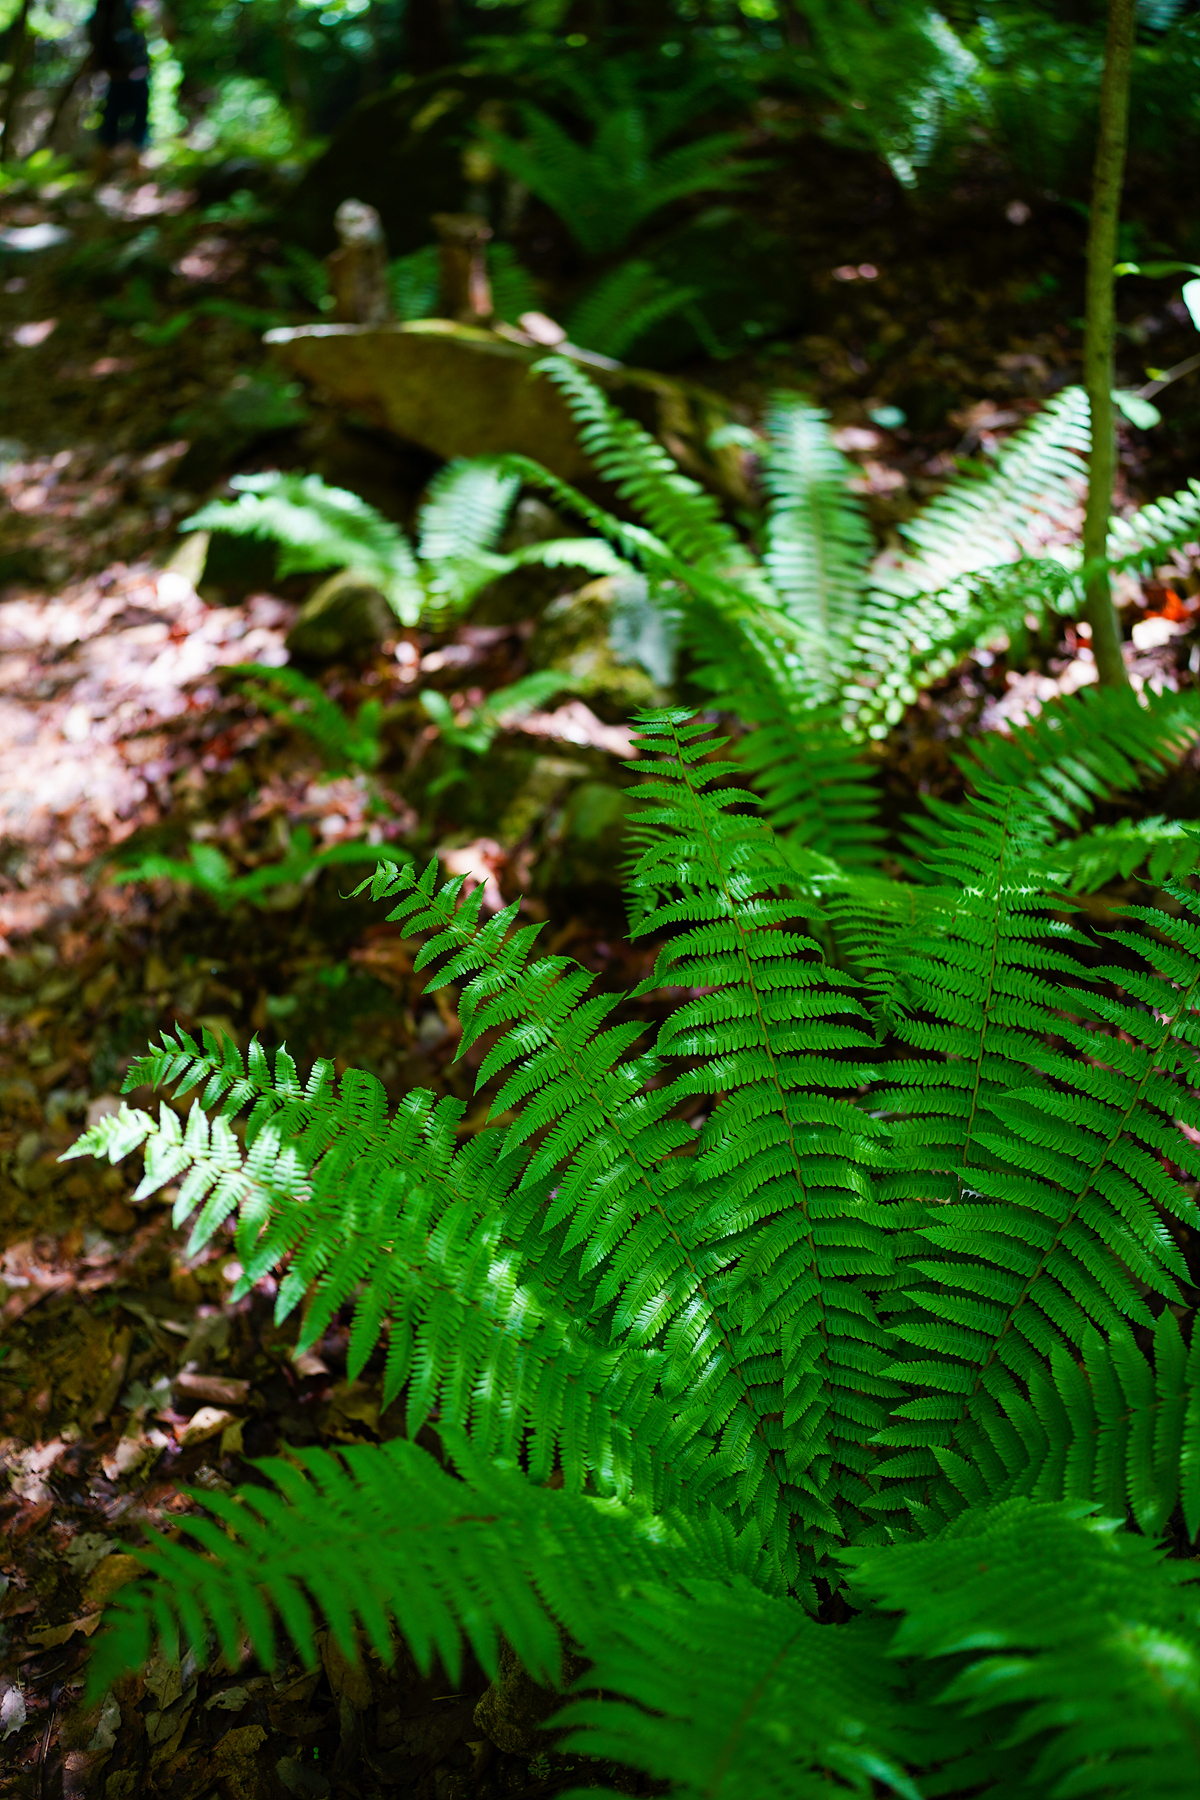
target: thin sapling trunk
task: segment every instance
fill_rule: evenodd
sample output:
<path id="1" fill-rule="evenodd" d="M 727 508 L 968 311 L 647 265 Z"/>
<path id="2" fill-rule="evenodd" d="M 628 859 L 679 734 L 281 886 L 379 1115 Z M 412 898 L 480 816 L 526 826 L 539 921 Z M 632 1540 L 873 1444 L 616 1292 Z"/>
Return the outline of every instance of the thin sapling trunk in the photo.
<path id="1" fill-rule="evenodd" d="M 1084 615 L 1091 628 L 1091 641 L 1101 684 L 1112 686 L 1128 685 L 1106 556 L 1115 460 L 1115 437 L 1113 400 L 1114 284 L 1119 213 L 1126 154 L 1128 109 L 1136 0 L 1110 0 L 1087 250 L 1084 379 L 1090 407 L 1091 437 L 1088 496 L 1084 530 L 1085 596 Z"/>

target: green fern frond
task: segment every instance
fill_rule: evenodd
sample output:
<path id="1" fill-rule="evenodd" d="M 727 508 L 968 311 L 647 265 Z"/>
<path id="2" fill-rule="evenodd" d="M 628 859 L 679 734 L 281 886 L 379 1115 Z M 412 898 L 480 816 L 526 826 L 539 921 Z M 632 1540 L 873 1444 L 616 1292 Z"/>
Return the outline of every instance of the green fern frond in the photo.
<path id="1" fill-rule="evenodd" d="M 388 1117 L 383 1090 L 372 1076 L 350 1069 L 337 1084 L 329 1063 L 318 1063 L 302 1089 L 286 1051 L 277 1051 L 274 1075 L 257 1044 L 244 1064 L 235 1047 L 206 1038 L 203 1051 L 182 1031 L 132 1068 L 125 1087 L 178 1083 L 180 1093 L 205 1084 L 184 1129 L 171 1109 L 122 1116 L 120 1131 L 84 1136 L 69 1154 L 127 1155 L 139 1134 L 147 1162 L 138 1197 L 180 1181 L 173 1217 L 179 1225 L 197 1212 L 190 1242 L 198 1249 L 236 1212 L 236 1248 L 245 1271 L 235 1290 L 239 1297 L 269 1270 L 284 1268 L 275 1306 L 279 1322 L 305 1303 L 298 1354 L 319 1340 L 337 1309 L 356 1299 L 347 1363 L 354 1379 L 386 1331 L 385 1405 L 404 1391 L 406 1426 L 412 1436 L 436 1409 L 443 1423 L 468 1429 L 486 1454 L 514 1456 L 523 1445 L 538 1480 L 551 1474 L 557 1449 L 567 1486 L 577 1491 L 589 1478 L 605 1492 L 640 1491 L 660 1507 L 674 1503 L 685 1485 L 697 1504 L 720 1471 L 700 1415 L 680 1418 L 656 1395 L 657 1361 L 631 1345 L 620 1358 L 587 1324 L 588 1298 L 573 1272 L 579 1256 L 527 1220 L 546 1201 L 546 1182 L 512 1198 L 522 1166 L 497 1130 L 480 1132 L 455 1149 L 462 1104 L 415 1091 Z M 246 1149 L 240 1150 L 230 1120 L 247 1106 Z M 533 1246 L 527 1257 L 520 1252 L 524 1218 Z"/>
<path id="2" fill-rule="evenodd" d="M 690 1185 L 723 1264 L 736 1250 L 737 1266 L 721 1284 L 736 1310 L 744 1363 L 759 1372 L 759 1414 L 782 1412 L 782 1420 L 761 1420 L 755 1439 L 741 1433 L 746 1465 L 735 1487 L 740 1506 L 761 1508 L 785 1556 L 790 1532 L 783 1509 L 803 1519 L 808 1540 L 819 1546 L 847 1529 L 841 1513 L 868 1498 L 867 1461 L 854 1449 L 865 1419 L 883 1418 L 881 1399 L 893 1391 L 880 1373 L 887 1354 L 870 1299 L 871 1282 L 891 1269 L 885 1219 L 858 1171 L 874 1161 L 871 1122 L 843 1097 L 862 1083 L 873 1046 L 849 983 L 824 965 L 816 944 L 791 930 L 790 866 L 761 824 L 736 812 L 751 796 L 719 785 L 735 766 L 708 760 L 715 747 L 686 715 L 663 713 L 641 722 L 645 746 L 661 753 L 634 766 L 648 779 L 635 791 L 641 824 L 654 829 L 630 883 L 647 901 L 633 935 L 673 931 L 639 993 L 668 984 L 701 989 L 659 1029 L 658 1052 L 695 1063 L 679 1085 L 718 1100 L 701 1132 Z"/>
<path id="3" fill-rule="evenodd" d="M 1111 523 L 1107 551 L 1110 567 L 1115 571 L 1146 573 L 1165 560 L 1170 551 L 1196 538 L 1200 525 L 1200 482 L 1193 478 L 1187 487 L 1170 496 L 1143 506 L 1128 518 L 1115 517 Z"/>
<path id="4" fill-rule="evenodd" d="M 1073 830 L 1098 801 L 1136 787 L 1141 780 L 1163 774 L 1200 735 L 1200 706 L 1192 693 L 1136 694 L 1130 689 L 1088 687 L 1045 706 L 1034 720 L 1008 737 L 994 732 L 975 739 L 958 765 L 972 778 L 980 766 L 991 780 L 1025 791 L 1046 819 Z M 922 828 L 915 822 L 912 829 L 918 836 Z"/>
<path id="5" fill-rule="evenodd" d="M 1026 957 L 1034 972 L 1010 989 L 1016 1006 L 997 1006 L 989 1037 L 1009 1064 L 1002 1091 L 970 1088 L 971 1155 L 959 1159 L 962 1201 L 930 1216 L 920 1229 L 936 1256 L 912 1267 L 932 1284 L 907 1290 L 913 1311 L 893 1319 L 893 1335 L 912 1349 L 889 1373 L 935 1390 L 936 1397 L 898 1409 L 910 1422 L 889 1427 L 877 1442 L 909 1447 L 883 1474 L 932 1477 L 934 1502 L 943 1514 L 982 1497 L 1007 1474 L 1000 1441 L 1011 1439 L 1010 1416 L 1051 1370 L 1055 1351 L 1076 1356 L 1090 1327 L 1116 1342 L 1128 1324 L 1151 1328 L 1147 1292 L 1175 1304 L 1189 1271 L 1163 1216 L 1196 1230 L 1200 1210 L 1163 1161 L 1200 1176 L 1200 1149 L 1175 1123 L 1200 1133 L 1196 1045 L 1200 1040 L 1200 902 L 1177 882 L 1166 882 L 1179 917 L 1140 907 L 1124 910 L 1147 930 L 1108 934 L 1126 964 L 1089 970 L 1089 991 L 1065 988 L 1051 1014 L 1041 971 L 1060 960 L 1042 945 Z M 1030 1066 L 1026 1083 L 1016 1073 L 1021 1060 Z M 1036 1043 L 1038 1028 L 1053 1042 Z"/>
<path id="6" fill-rule="evenodd" d="M 1043 977 L 1076 973 L 1066 948 L 1081 943 L 1077 931 L 1044 918 L 1048 883 L 1038 877 L 1049 831 L 1040 814 L 1020 790 L 983 782 L 966 804 L 932 803 L 923 833 L 921 875 L 939 894 L 940 908 L 925 913 L 925 933 L 906 932 L 899 909 L 884 962 L 892 980 L 896 1036 L 917 1055 L 888 1064 L 886 1087 L 875 1103 L 898 1114 L 894 1147 L 897 1174 L 886 1181 L 886 1192 L 945 1199 L 958 1197 L 965 1171 L 979 1159 L 978 1133 L 990 1097 L 1002 1094 L 1025 1075 L 1037 1045 L 1034 1032 L 1053 1029 L 1056 994 Z"/>
<path id="7" fill-rule="evenodd" d="M 899 1693 L 900 1671 L 886 1656 L 886 1635 L 876 1621 L 858 1621 L 836 1630 L 817 1624 L 796 1604 L 709 1582 L 683 1589 L 638 1584 L 591 1639 L 587 1689 L 624 1697 L 630 1704 L 580 1697 L 555 1719 L 557 1725 L 576 1728 L 565 1748 L 637 1768 L 688 1800 L 719 1794 L 754 1800 L 825 1800 L 831 1791 L 869 1796 L 882 1792 L 919 1800 L 922 1793 L 905 1770 L 925 1748 L 919 1726 L 933 1724 L 930 1707 L 918 1710 Z"/>
<path id="8" fill-rule="evenodd" d="M 989 1791 L 1106 1796 L 1106 1800 L 1183 1800 L 1194 1793 L 1200 1769 L 1200 1614 L 1191 1563 L 1169 1562 L 1147 1540 L 1117 1531 L 1114 1520 L 1089 1518 L 1084 1507 L 1013 1502 L 964 1516 L 935 1542 L 844 1551 L 855 1591 L 901 1618 L 890 1649 L 893 1657 L 924 1658 L 946 1672 L 937 1710 L 975 1722 L 978 1746 L 988 1750 Z"/>
<path id="9" fill-rule="evenodd" d="M 492 130 L 482 134 L 499 164 L 554 210 L 587 255 L 602 257 L 618 250 L 642 221 L 672 202 L 690 194 L 738 187 L 766 164 L 730 161 L 731 154 L 743 146 L 738 133 L 712 134 L 656 156 L 650 120 L 642 107 L 629 100 L 599 115 L 591 144 L 583 145 L 540 108 L 527 103 L 519 107 L 526 135 L 522 141 Z"/>
<path id="10" fill-rule="evenodd" d="M 487 459 L 455 459 L 433 478 L 418 516 L 418 554 L 427 595 L 427 614 L 433 618 L 452 618 L 460 615 L 483 588 L 515 567 L 512 558 L 497 554 L 494 549 L 520 487 L 519 479 Z"/>
<path id="11" fill-rule="evenodd" d="M 426 1451 L 403 1439 L 335 1454 L 314 1448 L 255 1465 L 267 1481 L 228 1497 L 207 1492 L 197 1495 L 214 1520 L 189 1515 L 178 1521 L 187 1543 L 152 1534 L 151 1548 L 134 1553 L 159 1580 L 124 1589 L 111 1612 L 90 1674 L 94 1692 L 146 1660 L 152 1633 L 175 1626 L 201 1655 L 210 1629 L 233 1666 L 246 1636 L 264 1667 L 277 1663 L 282 1636 L 311 1668 L 316 1662 L 315 1627 L 325 1621 L 349 1659 L 359 1656 L 358 1632 L 385 1663 L 393 1660 L 398 1631 L 424 1674 L 438 1661 L 453 1683 L 462 1670 L 464 1639 L 489 1675 L 497 1675 L 501 1636 L 511 1644 L 529 1671 L 553 1686 L 561 1682 L 562 1631 L 587 1644 L 613 1602 L 613 1582 L 674 1582 L 733 1577 L 750 1597 L 757 1591 L 735 1569 L 756 1564 L 752 1541 L 727 1561 L 720 1532 L 681 1528 L 606 1503 L 535 1487 L 517 1470 L 489 1464 L 452 1432 L 447 1434 L 460 1478 L 455 1479 Z"/>
<path id="12" fill-rule="evenodd" d="M 1001 448 L 994 466 L 984 474 L 958 475 L 939 496 L 900 529 L 908 550 L 879 583 L 898 597 L 937 592 L 965 576 L 1012 561 L 1022 550 L 1027 554 L 1035 533 L 1063 527 L 1077 504 L 1076 490 L 1089 444 L 1087 401 L 1082 389 L 1067 388 L 1051 400 Z"/>
<path id="13" fill-rule="evenodd" d="M 320 685 L 290 666 L 248 664 L 231 666 L 226 673 L 245 682 L 248 695 L 263 710 L 284 719 L 313 738 L 322 749 L 331 768 L 375 769 L 384 752 L 381 739 L 382 707 L 378 701 L 364 701 L 352 721 L 336 703 L 330 700 Z M 270 689 L 278 687 L 301 703 L 293 707 Z"/>
<path id="14" fill-rule="evenodd" d="M 401 875 L 393 883 L 375 879 L 373 893 L 399 902 L 388 917 L 428 933 L 417 966 L 448 957 L 430 986 L 465 980 L 460 999 L 464 1049 L 489 1030 L 501 1031 L 480 1066 L 479 1084 L 506 1073 L 492 1111 L 518 1110 L 502 1141 L 506 1155 L 534 1142 L 513 1198 L 514 1215 L 528 1220 L 523 1246 L 530 1257 L 542 1262 L 551 1243 L 561 1265 L 591 1292 L 587 1307 L 625 1358 L 665 1336 L 648 1358 L 676 1415 L 668 1436 L 689 1467 L 689 1490 L 699 1499 L 718 1478 L 731 1481 L 757 1428 L 754 1389 L 740 1370 L 718 1312 L 706 1329 L 696 1330 L 697 1317 L 713 1308 L 710 1288 L 722 1263 L 687 1201 L 688 1161 L 677 1154 L 693 1142 L 690 1128 L 670 1114 L 678 1097 L 672 1086 L 649 1088 L 661 1065 L 657 1055 L 623 1059 L 640 1034 L 639 1025 L 605 1026 L 618 997 L 588 994 L 594 978 L 564 957 L 528 959 L 538 928 L 524 927 L 506 937 L 515 907 L 476 927 L 477 901 L 457 906 L 462 878 L 436 893 L 428 876 L 417 883 Z M 694 1435 L 709 1407 L 726 1428 L 715 1457 Z M 655 1430 L 643 1399 L 636 1404 L 639 1443 Z"/>
<path id="15" fill-rule="evenodd" d="M 1143 880 L 1158 886 L 1169 876 L 1177 878 L 1194 873 L 1200 865 L 1200 820 L 1177 821 L 1159 815 L 1139 820 L 1126 820 L 1097 827 L 1057 846 L 1053 859 L 1067 889 L 1075 894 L 1093 894 L 1115 880 L 1126 880 L 1144 869 Z"/>
<path id="16" fill-rule="evenodd" d="M 1189 1302 L 1200 1173 L 1200 897 L 1163 869 L 1164 908 L 1128 907 L 1112 932 L 1073 923 L 1061 888 L 1080 819 L 1099 800 L 1164 767 L 1196 733 L 1191 699 L 1078 695 L 963 761 L 975 791 L 910 827 L 911 885 L 843 864 L 796 813 L 780 836 L 739 778 L 748 764 L 781 815 L 785 746 L 803 735 L 805 675 L 798 638 L 773 642 L 770 607 L 736 591 L 723 551 L 693 571 L 676 542 L 595 511 L 607 553 L 634 556 L 728 655 L 725 694 L 779 665 L 749 734 L 775 746 L 735 764 L 705 720 L 674 710 L 642 719 L 630 887 L 636 940 L 654 942 L 654 1028 L 567 957 L 545 954 L 513 905 L 490 918 L 462 880 L 386 867 L 364 884 L 419 944 L 430 989 L 457 986 L 462 1045 L 494 1099 L 482 1130 L 461 1132 L 463 1104 L 410 1093 L 393 1110 L 376 1079 L 319 1062 L 303 1084 L 286 1053 L 168 1036 L 127 1078 L 200 1094 L 189 1118 L 124 1109 L 83 1138 L 71 1154 L 145 1155 L 141 1197 L 173 1182 L 196 1247 L 233 1219 L 242 1293 L 270 1270 L 278 1274 L 277 1316 L 303 1307 L 302 1349 L 351 1307 L 350 1374 L 384 1345 L 383 1397 L 413 1433 L 435 1422 L 465 1479 L 454 1484 L 408 1445 L 309 1461 L 186 1525 L 199 1549 L 164 1544 L 150 1558 L 165 1580 L 123 1593 L 111 1669 L 142 1656 L 156 1627 L 272 1651 L 280 1627 L 309 1656 L 318 1616 L 350 1647 L 355 1624 L 386 1654 L 393 1628 L 453 1669 L 463 1631 L 488 1668 L 503 1633 L 535 1672 L 553 1679 L 563 1630 L 593 1663 L 572 1721 L 598 1747 L 696 1794 L 778 1795 L 824 1791 L 1181 1793 L 1194 1775 L 1200 1622 L 1147 1546 L 1130 1551 L 1082 1516 L 1097 1506 L 1148 1533 L 1200 1534 L 1200 1339 Z M 817 1593 L 848 1545 L 850 1624 L 817 1626 Z M 820 786 L 837 794 L 833 727 Z"/>
<path id="17" fill-rule="evenodd" d="M 762 460 L 763 480 L 769 495 L 764 563 L 774 588 L 789 612 L 803 625 L 812 646 L 812 673 L 820 690 L 828 695 L 832 676 L 842 671 L 854 648 L 856 625 L 863 598 L 872 541 L 862 502 L 849 486 L 854 467 L 835 446 L 826 424 L 828 415 L 797 395 L 776 394 L 767 415 L 767 446 Z"/>
<path id="18" fill-rule="evenodd" d="M 136 881 L 171 880 L 196 890 L 223 909 L 244 902 L 259 905 L 278 904 L 279 891 L 308 885 L 326 867 L 407 859 L 409 854 L 392 844 L 374 845 L 364 840 L 343 841 L 318 850 L 308 829 L 301 827 L 289 833 L 283 856 L 274 861 L 261 863 L 239 875 L 214 843 L 192 842 L 187 860 L 154 853 L 134 854 L 109 875 L 114 886 Z"/>
<path id="19" fill-rule="evenodd" d="M 439 246 L 432 243 L 423 245 L 403 256 L 391 260 L 387 266 L 388 293 L 396 317 L 402 321 L 411 321 L 436 316 L 441 284 Z"/>
<path id="20" fill-rule="evenodd" d="M 901 882 L 869 870 L 834 866 L 819 886 L 819 902 L 832 939 L 837 965 L 859 981 L 871 997 L 872 1009 L 882 1029 L 890 1029 L 904 1012 L 904 985 L 897 964 L 897 946 L 925 940 L 955 903 L 945 890 L 917 882 Z"/>
<path id="21" fill-rule="evenodd" d="M 519 479 L 487 460 L 457 458 L 446 465 L 432 480 L 419 513 L 418 555 L 422 561 L 436 567 L 494 549 L 519 489 Z"/>
<path id="22" fill-rule="evenodd" d="M 354 493 L 325 484 L 319 476 L 272 472 L 234 477 L 230 484 L 240 495 L 234 502 L 213 501 L 183 522 L 182 530 L 206 529 L 277 542 L 280 547 L 277 562 L 279 576 L 340 568 L 354 568 L 373 578 L 405 623 L 415 623 L 425 598 L 412 550 L 402 531 Z"/>
<path id="23" fill-rule="evenodd" d="M 984 475 L 962 475 L 902 529 L 908 552 L 878 560 L 858 633 L 858 668 L 846 691 L 850 715 L 862 727 L 879 736 L 915 698 L 919 688 L 950 665 L 955 654 L 999 630 L 1010 630 L 1030 607 L 1039 613 L 1071 590 L 1073 552 L 1061 564 L 1035 555 L 1047 538 L 1069 540 L 1089 438 L 1086 396 L 1079 389 L 1066 389 L 1003 446 L 994 468 Z"/>
<path id="24" fill-rule="evenodd" d="M 1000 1500 L 1017 1494 L 1044 1500 L 1081 1500 L 1099 1506 L 1107 1516 L 1122 1518 L 1129 1512 L 1145 1534 L 1165 1531 L 1178 1505 L 1189 1541 L 1200 1533 L 1200 1336 L 1193 1331 L 1191 1350 L 1185 1347 L 1175 1315 L 1168 1306 L 1160 1313 L 1153 1329 L 1153 1359 L 1147 1358 L 1127 1326 L 1112 1327 L 1106 1339 L 1091 1325 L 1084 1331 L 1081 1354 L 1054 1347 L 1048 1367 L 1029 1377 L 1025 1392 L 1012 1387 L 998 1396 L 998 1411 L 984 1421 L 986 1449 L 972 1458 L 976 1496 Z M 947 1474 L 952 1472 L 961 1498 L 969 1480 L 967 1460 L 959 1454 L 939 1457 Z"/>
<path id="25" fill-rule="evenodd" d="M 874 862 L 883 833 L 877 821 L 878 796 L 863 748 L 844 729 L 833 707 L 817 703 L 818 686 L 809 680 L 804 655 L 773 642 L 769 632 L 699 599 L 681 613 L 682 636 L 694 659 L 692 678 L 722 711 L 735 715 L 747 728 L 734 751 L 761 802 L 765 818 L 794 846 L 813 850 L 852 870 Z"/>
<path id="26" fill-rule="evenodd" d="M 509 243 L 493 241 L 488 247 L 487 272 L 496 317 L 515 325 L 523 313 L 538 310 L 542 302 L 537 281 L 521 263 L 513 247 Z"/>
<path id="27" fill-rule="evenodd" d="M 1006 565 L 982 569 L 900 606 L 884 590 L 870 592 L 864 601 L 857 660 L 844 681 L 843 701 L 848 729 L 875 739 L 883 738 L 922 691 L 951 672 L 967 653 L 1021 645 L 1031 627 L 1041 628 L 1062 614 L 1076 611 L 1078 578 L 1069 564 L 1050 557 L 1020 557 Z"/>
<path id="28" fill-rule="evenodd" d="M 657 538 L 685 563 L 708 564 L 745 560 L 737 535 L 723 519 L 717 499 L 682 471 L 658 441 L 633 420 L 618 412 L 570 359 L 554 355 L 534 365 L 561 391 L 579 429 L 580 444 L 601 476 L 613 484 L 619 497 L 636 508 Z"/>
<path id="29" fill-rule="evenodd" d="M 697 297 L 698 289 L 674 285 L 656 273 L 650 261 L 631 257 L 600 278 L 573 307 L 565 322 L 570 343 L 619 359 L 654 326 L 685 308 Z"/>

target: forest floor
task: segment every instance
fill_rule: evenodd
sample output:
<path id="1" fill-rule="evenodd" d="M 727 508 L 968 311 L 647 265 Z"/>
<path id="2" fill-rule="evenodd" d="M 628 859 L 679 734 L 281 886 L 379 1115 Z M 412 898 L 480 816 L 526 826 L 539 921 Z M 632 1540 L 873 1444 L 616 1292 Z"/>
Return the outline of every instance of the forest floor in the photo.
<path id="1" fill-rule="evenodd" d="M 416 1085 L 460 1094 L 471 1130 L 483 1117 L 445 993 L 427 999 L 399 933 L 367 901 L 341 899 L 345 870 L 229 909 L 166 882 L 113 883 L 119 854 L 213 842 L 241 873 L 278 856 L 299 828 L 330 845 L 370 832 L 489 881 L 493 900 L 529 892 L 525 912 L 610 987 L 630 989 L 650 968 L 652 951 L 626 948 L 619 892 L 571 840 L 571 793 L 619 784 L 628 735 L 617 709 L 576 707 L 498 739 L 495 767 L 524 771 L 524 828 L 486 829 L 500 802 L 483 768 L 429 798 L 434 732 L 416 699 L 422 686 L 469 706 L 525 671 L 538 611 L 558 590 L 532 587 L 510 613 L 442 635 L 413 631 L 321 676 L 327 692 L 351 711 L 368 698 L 384 704 L 386 755 L 376 778 L 328 777 L 312 744 L 257 708 L 223 671 L 238 663 L 280 664 L 304 584 L 274 582 L 251 556 L 194 584 L 177 553 L 179 522 L 233 469 L 312 467 L 407 521 L 433 464 L 269 383 L 258 339 L 266 323 L 304 318 L 267 228 L 142 177 L 1 198 L 0 482 L 9 508 L 0 540 L 0 1289 L 0 1457 L 8 1476 L 0 1567 L 0 1793 L 16 1796 L 413 1795 L 439 1800 L 544 1794 L 613 1772 L 492 1746 L 472 1719 L 486 1678 L 470 1666 L 456 1691 L 411 1669 L 349 1664 L 326 1638 L 317 1670 L 194 1669 L 162 1652 L 99 1709 L 81 1710 L 84 1664 L 104 1603 L 137 1569 L 121 1546 L 147 1527 L 170 1531 L 196 1504 L 182 1489 L 227 1491 L 247 1477 L 247 1459 L 306 1445 L 375 1442 L 401 1429 L 381 1408 L 380 1363 L 347 1381 L 345 1319 L 296 1361 L 297 1318 L 275 1325 L 271 1280 L 231 1303 L 240 1269 L 226 1239 L 193 1256 L 171 1218 L 171 1190 L 135 1201 L 136 1168 L 58 1161 L 84 1125 L 115 1110 L 128 1062 L 164 1027 L 287 1045 L 301 1064 L 319 1054 L 375 1071 L 393 1097 Z M 977 202 L 971 241 L 938 258 L 893 222 L 827 220 L 811 252 L 826 315 L 821 329 L 769 354 L 690 371 L 755 416 L 772 384 L 803 383 L 828 406 L 882 533 L 937 488 L 961 456 L 986 454 L 1077 369 L 1078 333 L 1040 280 L 1044 250 L 1009 256 L 1008 289 L 971 263 L 977 244 L 1015 245 L 1021 227 L 993 192 Z M 1086 652 L 1070 630 L 1018 670 L 998 654 L 968 661 L 905 718 L 879 752 L 879 777 L 896 812 L 916 793 L 956 791 L 955 744 L 1089 678 Z M 1176 578 L 1122 596 L 1173 629 L 1144 633 L 1138 678 L 1179 684 L 1196 679 L 1189 601 L 1199 585 L 1183 559 Z M 1190 442 L 1123 433 L 1124 492 L 1143 498 L 1183 485 Z M 1165 366 L 1187 353 L 1190 325 L 1166 306 L 1142 317 L 1126 348 Z M 903 394 L 913 424 L 888 432 L 869 415 Z M 60 241 L 26 249 L 38 227 Z"/>

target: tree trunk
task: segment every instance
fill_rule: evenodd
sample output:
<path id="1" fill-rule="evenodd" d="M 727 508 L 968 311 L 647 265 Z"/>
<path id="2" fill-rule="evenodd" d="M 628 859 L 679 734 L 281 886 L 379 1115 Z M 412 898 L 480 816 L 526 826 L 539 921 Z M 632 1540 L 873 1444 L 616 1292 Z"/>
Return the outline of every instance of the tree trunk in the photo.
<path id="1" fill-rule="evenodd" d="M 455 0 L 410 0 L 405 15 L 407 42 L 406 66 L 415 74 L 427 74 L 456 61 L 459 35 L 459 22 Z"/>
<path id="2" fill-rule="evenodd" d="M 1092 628 L 1092 647 L 1102 685 L 1128 685 L 1128 676 L 1122 655 L 1120 630 L 1112 600 L 1110 577 L 1105 563 L 1115 460 L 1115 437 L 1113 399 L 1114 287 L 1118 221 L 1126 152 L 1128 109 L 1136 0 L 1109 0 L 1109 15 L 1087 249 L 1084 379 L 1089 401 L 1091 426 L 1088 498 L 1084 532 L 1085 591 L 1084 616 Z"/>
<path id="3" fill-rule="evenodd" d="M 31 44 L 28 23 L 30 0 L 22 0 L 20 11 L 9 33 L 12 71 L 7 92 L 2 133 L 0 133 L 0 163 L 12 160 L 17 107 L 23 90 L 25 73 Z"/>

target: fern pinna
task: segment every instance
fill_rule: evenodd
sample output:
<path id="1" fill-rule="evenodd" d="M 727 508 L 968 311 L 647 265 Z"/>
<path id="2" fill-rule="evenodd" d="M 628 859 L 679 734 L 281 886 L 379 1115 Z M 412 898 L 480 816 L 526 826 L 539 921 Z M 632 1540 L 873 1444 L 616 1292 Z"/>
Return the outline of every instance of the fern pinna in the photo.
<path id="1" fill-rule="evenodd" d="M 383 868 L 368 885 L 415 938 L 432 987 L 457 984 L 463 1049 L 478 1045 L 491 1122 L 464 1136 L 460 1103 L 412 1092 L 392 1111 L 374 1077 L 318 1064 L 303 1084 L 287 1054 L 166 1036 L 126 1082 L 202 1090 L 187 1122 L 128 1109 L 96 1126 L 70 1154 L 146 1155 L 143 1197 L 171 1181 L 197 1247 L 235 1215 L 242 1290 L 276 1269 L 279 1319 L 302 1307 L 301 1351 L 351 1306 L 350 1375 L 382 1350 L 385 1400 L 403 1399 L 405 1439 L 260 1466 L 270 1485 L 200 1500 L 217 1521 L 181 1519 L 184 1540 L 138 1551 L 155 1578 L 120 1594 L 94 1663 L 97 1684 L 145 1656 L 154 1629 L 273 1657 L 281 1634 L 310 1660 L 320 1616 L 352 1651 L 358 1629 L 385 1655 L 394 1629 L 455 1680 L 464 1637 L 493 1672 L 501 1635 L 542 1678 L 555 1680 L 561 1627 L 592 1665 L 565 1718 L 581 1751 L 623 1759 L 688 1795 L 867 1793 L 1191 1794 L 1200 1770 L 1200 1596 L 1177 1552 L 1200 1533 L 1200 1356 L 1185 1249 L 1199 1224 L 1200 901 L 1168 879 L 1169 911 L 1137 908 L 1100 939 L 1071 921 L 1045 811 L 1011 770 L 984 773 L 958 812 L 932 813 L 910 844 L 913 881 L 821 887 L 761 816 L 702 721 L 669 711 L 642 720 L 637 861 L 628 878 L 634 932 L 657 948 L 643 992 L 674 1003 L 653 1039 L 570 957 L 543 954 L 515 904 L 489 918 L 461 880 Z M 860 980 L 826 956 L 852 905 L 876 916 Z M 412 1440 L 433 1423 L 454 1478 Z M 1036 733 L 1012 752 L 1053 764 Z"/>

